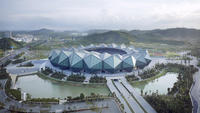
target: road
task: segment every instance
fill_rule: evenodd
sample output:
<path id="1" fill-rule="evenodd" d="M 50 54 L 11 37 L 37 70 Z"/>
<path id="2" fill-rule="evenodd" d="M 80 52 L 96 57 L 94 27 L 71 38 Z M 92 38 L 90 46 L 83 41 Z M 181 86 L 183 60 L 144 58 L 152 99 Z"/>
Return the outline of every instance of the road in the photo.
<path id="1" fill-rule="evenodd" d="M 106 80 L 107 78 L 107 85 L 111 92 L 113 93 L 114 92 L 116 96 L 124 106 L 124 111 L 127 113 L 131 113 L 131 111 L 126 102 L 123 98 L 119 91 L 117 90 L 111 80 L 111 78 L 110 80 L 107 76 Z"/>
<path id="2" fill-rule="evenodd" d="M 32 67 L 18 67 L 16 66 L 21 65 L 19 64 L 15 65 L 8 65 L 6 68 L 8 73 L 18 75 L 22 75 L 26 73 L 30 73 L 39 71 L 43 66 L 42 64 L 43 64 L 47 61 L 45 60 L 32 60 L 28 61 L 21 63 L 22 64 L 29 62 L 31 62 L 35 65 Z"/>
<path id="3" fill-rule="evenodd" d="M 115 92 L 116 96 L 121 102 L 123 104 L 124 104 L 125 109 L 124 109 L 126 113 L 131 113 L 131 109 L 136 113 L 145 113 L 143 112 L 152 113 L 156 113 L 156 111 L 149 105 L 151 104 L 148 104 L 144 98 L 137 93 L 134 89 L 126 80 L 124 76 L 119 76 L 121 77 L 106 77 L 107 81 L 107 85 L 111 92 Z M 118 79 L 118 81 L 116 81 L 113 79 Z M 126 102 L 127 100 L 128 104 Z M 131 108 L 128 107 L 130 106 Z M 113 80 L 113 83 L 112 81 Z"/>
<path id="4" fill-rule="evenodd" d="M 193 107 L 193 113 L 200 113 L 200 72 L 200 68 L 196 66 L 197 62 L 195 64 L 195 61 L 193 65 L 197 68 L 199 69 L 199 71 L 194 74 L 193 77 L 194 82 L 190 92 L 192 98 L 190 99 L 192 99 Z"/>
<path id="5" fill-rule="evenodd" d="M 136 97 L 135 98 L 138 102 L 145 110 L 146 111 L 149 113 L 155 113 L 157 112 L 153 109 L 155 108 L 152 108 L 150 104 L 139 94 L 135 91 L 133 87 L 127 82 L 125 78 L 121 78 L 122 84 L 123 84 L 126 89 L 127 87 L 127 89 L 132 95 L 132 96 Z"/>
<path id="6" fill-rule="evenodd" d="M 144 111 L 142 109 L 131 95 L 119 81 L 114 81 L 114 83 L 119 90 L 122 94 L 132 109 L 135 113 L 144 113 Z"/>

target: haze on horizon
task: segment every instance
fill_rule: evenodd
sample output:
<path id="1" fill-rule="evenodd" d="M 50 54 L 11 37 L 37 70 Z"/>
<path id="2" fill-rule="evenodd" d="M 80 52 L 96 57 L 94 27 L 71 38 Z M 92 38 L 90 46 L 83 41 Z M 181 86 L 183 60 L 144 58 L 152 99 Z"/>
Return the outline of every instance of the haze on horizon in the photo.
<path id="1" fill-rule="evenodd" d="M 31 30 L 35 29 L 46 28 L 58 30 L 76 30 L 99 29 L 151 29 L 162 28 L 180 27 L 195 28 L 200 29 L 200 0 L 143 0 L 137 1 L 139 0 L 1 0 L 0 3 L 0 30 Z"/>

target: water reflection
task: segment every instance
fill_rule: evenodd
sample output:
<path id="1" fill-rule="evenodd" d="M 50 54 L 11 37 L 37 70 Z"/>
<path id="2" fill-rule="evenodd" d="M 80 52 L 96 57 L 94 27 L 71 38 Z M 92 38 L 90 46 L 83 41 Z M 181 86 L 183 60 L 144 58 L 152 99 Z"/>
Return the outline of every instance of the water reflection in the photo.
<path id="1" fill-rule="evenodd" d="M 73 97 L 78 96 L 81 94 L 79 93 L 84 93 L 86 95 L 90 95 L 92 92 L 104 95 L 108 95 L 109 94 L 109 90 L 107 88 L 103 87 L 92 87 L 78 86 L 74 86 L 63 83 L 61 83 L 54 81 L 43 79 L 37 76 L 37 75 L 33 75 L 31 76 L 27 76 L 18 78 L 18 82 L 17 80 L 16 85 L 17 88 L 21 88 L 21 90 L 28 93 L 32 95 L 32 97 L 44 97 L 48 98 L 52 97 L 61 98 L 66 98 L 67 96 L 71 96 Z"/>
<path id="2" fill-rule="evenodd" d="M 148 82 L 146 82 L 136 85 L 133 86 L 139 94 L 141 94 L 141 90 L 143 90 L 143 94 L 145 94 L 146 91 L 147 93 L 148 94 L 152 94 L 154 92 L 155 94 L 157 90 L 159 94 L 167 94 L 168 90 L 168 88 L 172 88 L 174 84 L 178 79 L 177 80 L 178 74 L 176 73 L 167 73 L 167 74 L 152 81 Z"/>

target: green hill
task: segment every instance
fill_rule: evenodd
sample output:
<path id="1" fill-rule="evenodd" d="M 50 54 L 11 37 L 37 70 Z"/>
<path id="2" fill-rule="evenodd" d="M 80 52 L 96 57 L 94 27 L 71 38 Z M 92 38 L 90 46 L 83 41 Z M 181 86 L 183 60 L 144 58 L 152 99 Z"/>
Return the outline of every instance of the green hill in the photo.
<path id="1" fill-rule="evenodd" d="M 22 44 L 10 38 L 1 38 L 0 41 L 0 49 L 5 50 L 11 49 L 11 47 L 17 48 L 21 48 L 22 46 Z"/>
<path id="2" fill-rule="evenodd" d="M 109 32 L 101 33 L 97 33 L 93 34 L 83 37 L 81 37 L 79 41 L 81 42 L 79 43 L 85 44 L 89 44 L 94 43 L 92 44 L 105 43 L 111 43 L 122 44 L 122 43 L 126 44 L 130 44 L 130 42 L 134 42 L 135 37 L 130 35 L 129 33 L 120 31 L 107 31 Z"/>
<path id="3" fill-rule="evenodd" d="M 149 30 L 133 30 L 129 32 L 132 35 L 138 38 L 137 39 L 136 41 L 150 42 L 149 43 L 153 42 L 164 43 L 174 45 L 178 44 L 179 45 L 184 44 L 184 42 L 189 42 L 193 43 L 199 41 L 200 39 L 200 30 L 195 29 L 181 28 L 171 28 L 167 29 L 163 29 Z"/>

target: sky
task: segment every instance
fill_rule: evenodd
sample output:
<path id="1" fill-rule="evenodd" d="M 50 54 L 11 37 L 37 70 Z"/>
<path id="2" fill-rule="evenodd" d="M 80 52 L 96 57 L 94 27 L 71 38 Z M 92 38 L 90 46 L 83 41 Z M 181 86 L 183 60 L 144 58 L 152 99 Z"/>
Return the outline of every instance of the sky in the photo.
<path id="1" fill-rule="evenodd" d="M 47 28 L 57 30 L 78 30 L 101 29 L 127 29 L 125 30 L 138 29 L 144 30 L 153 29 L 161 29 L 179 27 L 195 28 L 200 29 L 200 0 L 0 0 L 0 30 L 32 30 L 36 29 Z"/>

